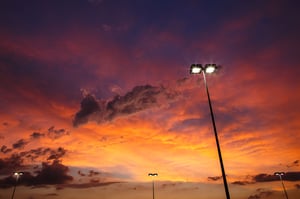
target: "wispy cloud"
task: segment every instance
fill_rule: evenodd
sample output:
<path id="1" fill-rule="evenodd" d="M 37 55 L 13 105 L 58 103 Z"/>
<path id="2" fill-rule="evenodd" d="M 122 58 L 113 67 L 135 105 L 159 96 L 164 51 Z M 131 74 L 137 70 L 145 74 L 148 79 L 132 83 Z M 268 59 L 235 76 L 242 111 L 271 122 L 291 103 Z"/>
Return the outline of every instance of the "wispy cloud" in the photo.
<path id="1" fill-rule="evenodd" d="M 30 136 L 31 139 L 38 139 L 46 137 L 47 138 L 54 139 L 52 140 L 58 139 L 64 136 L 69 135 L 70 135 L 70 132 L 67 130 L 62 128 L 58 129 L 54 127 L 56 126 L 52 126 L 48 128 L 47 131 L 41 132 L 36 132 L 38 131 L 33 132 Z"/>
<path id="2" fill-rule="evenodd" d="M 77 189 L 83 189 L 93 187 L 107 186 L 112 184 L 121 183 L 123 182 L 102 182 L 96 181 L 92 181 L 88 183 L 72 184 L 73 183 L 58 185 L 57 188 L 58 189 L 70 188 Z"/>
<path id="3" fill-rule="evenodd" d="M 300 160 L 296 160 L 290 164 L 287 165 L 288 168 L 293 167 L 299 167 L 300 166 L 299 161 Z"/>
<path id="4" fill-rule="evenodd" d="M 208 177 L 208 180 L 213 181 L 217 181 L 222 179 L 222 176 L 214 176 L 212 177 Z"/>

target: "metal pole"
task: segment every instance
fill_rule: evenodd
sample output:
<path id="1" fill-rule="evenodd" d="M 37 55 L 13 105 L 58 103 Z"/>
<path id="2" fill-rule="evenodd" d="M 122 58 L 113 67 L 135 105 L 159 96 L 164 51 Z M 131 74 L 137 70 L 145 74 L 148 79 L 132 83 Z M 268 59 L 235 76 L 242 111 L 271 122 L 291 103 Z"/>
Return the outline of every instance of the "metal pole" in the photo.
<path id="1" fill-rule="evenodd" d="M 154 179 L 152 179 L 152 187 L 153 195 L 153 199 L 155 198 L 154 195 L 155 194 L 154 191 Z M 152 178 L 153 178 L 153 177 L 152 176 Z"/>
<path id="2" fill-rule="evenodd" d="M 207 83 L 205 73 L 206 72 L 202 71 L 205 85 L 210 110 L 211 118 L 213 126 L 215 138 L 218 151 L 218 154 L 221 168 L 223 180 L 226 196 L 227 199 L 230 199 L 230 195 L 227 183 L 225 171 L 222 158 L 221 151 L 218 138 L 216 126 L 214 116 L 212 107 L 210 97 Z"/>
<path id="3" fill-rule="evenodd" d="M 286 198 L 287 199 L 288 199 L 287 191 L 286 190 L 284 185 L 283 180 L 281 175 L 279 175 L 283 188 Z"/>
<path id="4" fill-rule="evenodd" d="M 158 174 L 156 173 L 148 173 L 148 176 L 151 176 L 152 180 L 152 193 L 153 199 L 155 198 L 154 184 L 154 176 L 158 176 Z"/>
<path id="5" fill-rule="evenodd" d="M 15 183 L 14 187 L 11 199 L 15 198 L 14 197 L 15 192 L 16 188 L 16 184 Z"/>
<path id="6" fill-rule="evenodd" d="M 16 176 L 16 181 L 14 187 L 11 199 L 13 199 L 15 194 L 16 188 L 18 181 L 19 175 Z"/>

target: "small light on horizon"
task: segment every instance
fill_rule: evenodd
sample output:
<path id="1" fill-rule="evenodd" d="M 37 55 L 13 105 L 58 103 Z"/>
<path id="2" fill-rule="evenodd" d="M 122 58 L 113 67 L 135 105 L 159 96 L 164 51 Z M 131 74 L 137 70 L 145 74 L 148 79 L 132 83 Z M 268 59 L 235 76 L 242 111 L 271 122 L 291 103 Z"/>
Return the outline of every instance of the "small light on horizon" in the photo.
<path id="1" fill-rule="evenodd" d="M 274 175 L 281 176 L 285 175 L 285 173 L 283 172 L 275 172 Z"/>
<path id="2" fill-rule="evenodd" d="M 158 176 L 158 174 L 156 173 L 149 173 L 148 176 Z"/>

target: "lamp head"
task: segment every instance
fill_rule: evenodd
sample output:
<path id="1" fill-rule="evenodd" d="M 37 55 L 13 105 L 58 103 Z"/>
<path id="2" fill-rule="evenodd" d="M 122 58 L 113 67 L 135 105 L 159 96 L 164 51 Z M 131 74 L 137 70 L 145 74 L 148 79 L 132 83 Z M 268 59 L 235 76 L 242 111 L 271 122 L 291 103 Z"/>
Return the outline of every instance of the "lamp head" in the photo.
<path id="1" fill-rule="evenodd" d="M 275 172 L 274 175 L 278 176 L 282 176 L 286 174 L 283 172 Z"/>
<path id="2" fill-rule="evenodd" d="M 158 176 L 158 174 L 156 173 L 149 173 L 148 176 Z"/>
<path id="3" fill-rule="evenodd" d="M 201 64 L 192 64 L 190 68 L 190 74 L 200 74 L 203 70 L 203 68 Z"/>
<path id="4" fill-rule="evenodd" d="M 16 172 L 15 171 L 14 176 L 19 176 L 23 175 L 23 172 Z"/>
<path id="5" fill-rule="evenodd" d="M 205 67 L 205 73 L 212 73 L 216 71 L 217 69 L 217 65 L 215 64 L 206 64 Z"/>
<path id="6" fill-rule="evenodd" d="M 219 67 L 215 64 L 205 64 L 204 68 L 201 64 L 192 64 L 190 68 L 190 74 L 201 74 L 199 73 L 204 72 L 210 74 L 216 72 L 216 71 L 218 68 Z"/>

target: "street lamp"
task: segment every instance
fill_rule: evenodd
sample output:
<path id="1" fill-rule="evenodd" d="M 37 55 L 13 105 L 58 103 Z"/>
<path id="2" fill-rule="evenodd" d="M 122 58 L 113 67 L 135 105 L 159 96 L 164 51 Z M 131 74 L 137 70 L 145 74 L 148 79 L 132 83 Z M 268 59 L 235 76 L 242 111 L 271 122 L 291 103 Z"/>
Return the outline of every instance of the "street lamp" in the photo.
<path id="1" fill-rule="evenodd" d="M 192 64 L 190 68 L 190 73 L 193 74 L 198 74 L 202 73 L 203 74 L 204 82 L 208 99 L 209 106 L 210 110 L 211 118 L 214 131 L 215 138 L 217 147 L 220 164 L 222 173 L 223 180 L 226 196 L 227 199 L 230 199 L 230 195 L 227 182 L 226 177 L 225 171 L 222 158 L 221 151 L 218 138 L 216 126 L 214 116 L 211 102 L 209 92 L 205 74 L 207 73 L 209 74 L 215 72 L 217 69 L 218 68 L 216 64 L 206 64 L 204 67 L 200 64 Z"/>
<path id="2" fill-rule="evenodd" d="M 156 173 L 148 173 L 148 176 L 151 176 L 152 178 L 152 194 L 153 192 L 152 196 L 153 194 L 153 199 L 155 198 L 154 195 L 155 197 L 154 190 L 154 178 L 153 177 L 158 176 L 158 174 Z"/>
<path id="3" fill-rule="evenodd" d="M 16 178 L 16 180 L 13 191 L 11 199 L 15 198 L 14 197 L 15 192 L 18 181 L 20 177 L 21 176 L 25 173 L 21 172 L 16 172 L 12 175 Z"/>
<path id="4" fill-rule="evenodd" d="M 282 184 L 283 189 L 286 197 L 286 199 L 288 199 L 287 191 L 286 191 L 283 181 L 282 176 L 286 175 L 285 174 L 284 172 L 275 172 L 274 175 L 279 176 L 280 180 Z"/>

